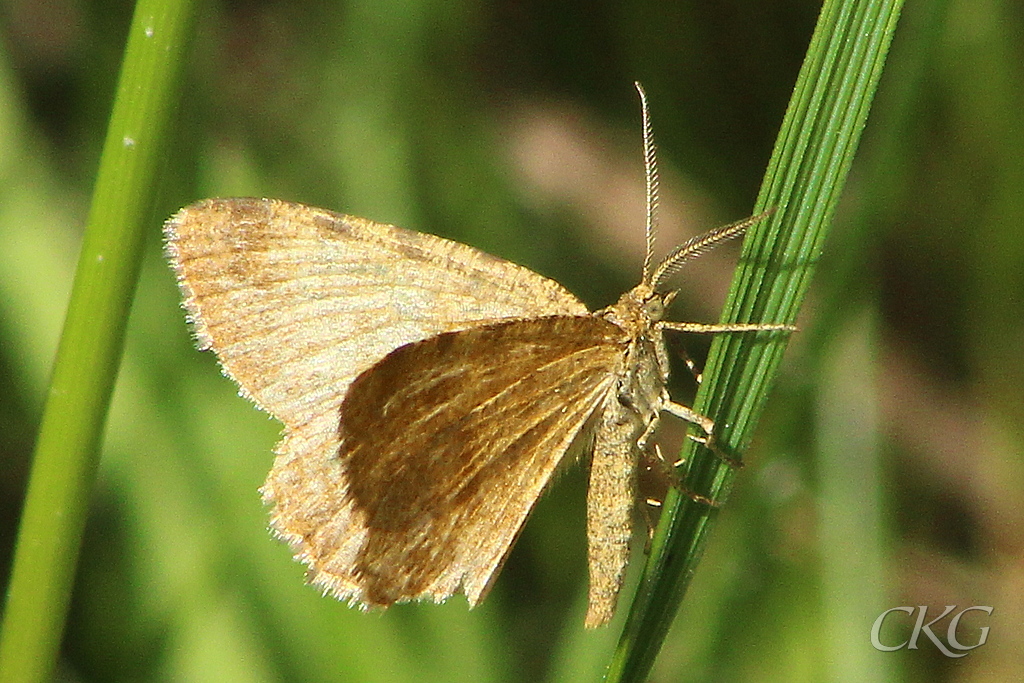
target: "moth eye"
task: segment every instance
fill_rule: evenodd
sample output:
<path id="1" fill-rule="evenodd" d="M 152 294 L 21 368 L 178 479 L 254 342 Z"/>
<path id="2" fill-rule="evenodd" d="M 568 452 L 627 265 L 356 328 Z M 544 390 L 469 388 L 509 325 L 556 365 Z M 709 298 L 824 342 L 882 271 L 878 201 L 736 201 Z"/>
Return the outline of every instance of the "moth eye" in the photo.
<path id="1" fill-rule="evenodd" d="M 664 302 L 659 298 L 653 298 L 644 303 L 644 309 L 646 314 L 653 320 L 660 320 L 664 314 Z"/>

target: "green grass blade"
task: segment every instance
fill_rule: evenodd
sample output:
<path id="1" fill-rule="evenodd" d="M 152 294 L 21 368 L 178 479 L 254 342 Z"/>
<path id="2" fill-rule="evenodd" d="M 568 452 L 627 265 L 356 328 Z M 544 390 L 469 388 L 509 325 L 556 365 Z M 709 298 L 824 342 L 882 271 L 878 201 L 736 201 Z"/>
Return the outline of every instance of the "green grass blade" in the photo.
<path id="1" fill-rule="evenodd" d="M 136 7 L 97 178 L 75 279 L 37 441 L 0 634 L 0 682 L 49 681 L 59 647 L 99 453 L 101 435 L 121 356 L 126 322 L 136 282 L 146 227 L 150 222 L 154 186 L 193 8 L 191 0 L 141 0 Z"/>
<path id="2" fill-rule="evenodd" d="M 775 213 L 749 233 L 721 320 L 771 323 L 795 321 L 860 138 L 903 2 L 899 0 L 830 0 L 824 5 L 770 161 L 754 211 L 776 207 Z M 669 492 L 638 591 L 605 679 L 609 681 L 637 681 L 646 679 L 700 558 L 717 510 L 673 489 Z M 719 447 L 736 459 L 747 447 L 786 345 L 786 336 L 770 333 L 717 336 L 711 349 L 695 408 L 715 421 Z M 737 471 L 709 451 L 691 442 L 684 449 L 683 487 L 720 504 L 726 500 Z"/>

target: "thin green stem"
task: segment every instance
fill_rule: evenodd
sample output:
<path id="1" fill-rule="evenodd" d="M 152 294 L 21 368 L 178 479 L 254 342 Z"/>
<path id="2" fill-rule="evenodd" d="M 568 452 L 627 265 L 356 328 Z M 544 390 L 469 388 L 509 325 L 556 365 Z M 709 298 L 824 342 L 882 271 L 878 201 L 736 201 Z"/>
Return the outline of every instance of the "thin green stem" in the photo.
<path id="1" fill-rule="evenodd" d="M 72 292 L 40 428 L 18 538 L 0 638 L 0 682 L 49 681 L 59 647 L 99 453 L 102 431 L 121 356 L 125 329 L 136 281 L 164 140 L 193 9 L 192 0 L 141 0 L 136 7 L 98 173 Z"/>

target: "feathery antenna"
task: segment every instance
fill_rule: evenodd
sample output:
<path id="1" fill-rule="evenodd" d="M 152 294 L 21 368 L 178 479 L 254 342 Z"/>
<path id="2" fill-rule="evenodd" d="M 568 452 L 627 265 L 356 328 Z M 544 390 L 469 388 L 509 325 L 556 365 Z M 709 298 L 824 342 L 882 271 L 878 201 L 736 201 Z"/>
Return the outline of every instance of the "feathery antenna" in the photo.
<path id="1" fill-rule="evenodd" d="M 771 215 L 775 211 L 774 207 L 761 213 L 727 225 L 716 228 L 706 233 L 695 236 L 675 248 L 658 266 L 651 277 L 650 283 L 655 289 L 666 280 L 678 271 L 684 263 L 705 253 L 723 242 L 743 234 L 745 230 Z"/>
<path id="2" fill-rule="evenodd" d="M 646 93 L 642 85 L 638 81 L 634 83 L 641 102 L 646 190 L 646 252 L 643 267 L 643 282 L 651 283 L 651 267 L 653 258 L 658 200 L 659 181 L 657 167 L 656 150 L 653 138 L 653 133 Z"/>

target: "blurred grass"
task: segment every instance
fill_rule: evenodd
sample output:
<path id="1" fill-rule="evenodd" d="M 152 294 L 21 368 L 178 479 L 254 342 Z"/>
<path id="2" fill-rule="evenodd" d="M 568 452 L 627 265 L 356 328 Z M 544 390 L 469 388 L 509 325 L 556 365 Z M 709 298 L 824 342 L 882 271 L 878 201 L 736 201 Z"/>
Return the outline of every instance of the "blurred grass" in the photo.
<path id="1" fill-rule="evenodd" d="M 1021 170 L 1021 17 L 1010 3 L 951 3 L 927 29 L 913 19 L 947 3 L 909 3 L 862 147 L 868 157 L 896 127 L 896 142 L 881 173 L 856 164 L 801 327 L 686 602 L 654 669 L 654 680 L 816 680 L 838 662 L 825 640 L 831 618 L 850 629 L 841 642 L 870 656 L 869 624 L 843 622 L 826 591 L 825 558 L 842 523 L 867 523 L 842 503 L 840 487 L 863 484 L 860 467 L 837 450 L 821 462 L 827 406 L 858 435 L 878 434 L 882 537 L 875 536 L 889 606 L 908 604 L 995 604 L 990 642 L 951 667 L 934 649 L 886 654 L 887 681 L 1020 679 L 1017 641 L 1023 610 L 1011 599 L 1023 538 L 1019 360 L 1024 233 L 1018 225 Z M 597 307 L 634 282 L 638 271 L 627 246 L 604 248 L 581 207 L 585 194 L 528 189 L 510 158 L 518 119 L 552 104 L 606 155 L 642 181 L 634 78 L 648 86 L 666 177 L 666 195 L 683 194 L 705 228 L 748 212 L 812 27 L 817 6 L 652 4 L 282 3 L 211 5 L 202 15 L 166 174 L 161 216 L 201 196 L 252 194 L 299 200 L 452 236 L 562 279 Z M 59 677 L 102 680 L 595 680 L 618 632 L 583 633 L 582 476 L 570 473 L 545 497 L 487 602 L 470 612 L 461 600 L 360 615 L 302 585 L 300 568 L 270 536 L 256 490 L 269 466 L 278 426 L 249 407 L 207 357 L 192 350 L 153 221 L 62 651 Z M 77 237 L 126 28 L 125 17 L 100 3 L 57 3 L 39 21 L 42 4 L 14 3 L 0 21 L 0 383 L 0 572 L 6 571 L 32 440 L 66 298 Z M 828 401 L 849 396 L 845 382 L 874 384 L 876 426 Z M 592 181 L 590 158 L 557 158 L 562 177 Z M 867 237 L 844 238 L 853 212 L 867 218 Z M 705 320 L 699 294 L 687 290 L 680 305 Z M 851 348 L 874 365 L 859 376 L 847 360 Z M 642 213 L 619 227 L 624 241 L 642 229 Z M 906 83 L 896 78 L 909 60 L 919 76 Z M 830 276 L 844 270 L 853 274 L 831 293 Z M 594 204 L 618 188 L 593 184 Z M 906 129 L 883 114 L 898 104 Z"/>

